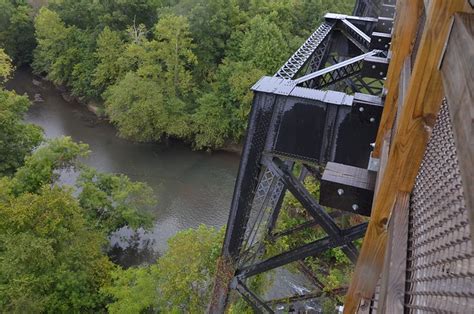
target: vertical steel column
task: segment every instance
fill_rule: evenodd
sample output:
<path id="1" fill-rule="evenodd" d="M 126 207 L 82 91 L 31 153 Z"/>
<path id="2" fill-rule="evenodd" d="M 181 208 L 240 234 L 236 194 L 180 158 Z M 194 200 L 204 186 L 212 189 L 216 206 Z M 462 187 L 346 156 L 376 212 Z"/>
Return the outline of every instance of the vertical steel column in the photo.
<path id="1" fill-rule="evenodd" d="M 227 303 L 227 299 L 230 289 L 230 284 L 235 272 L 236 263 L 238 258 L 244 237 L 256 188 L 258 184 L 259 174 L 262 167 L 260 161 L 265 146 L 266 138 L 271 121 L 276 96 L 272 94 L 260 93 L 255 94 L 249 121 L 249 124 L 240 164 L 233 197 L 226 231 L 221 259 L 218 266 L 212 298 L 208 310 L 209 313 L 224 313 Z"/>

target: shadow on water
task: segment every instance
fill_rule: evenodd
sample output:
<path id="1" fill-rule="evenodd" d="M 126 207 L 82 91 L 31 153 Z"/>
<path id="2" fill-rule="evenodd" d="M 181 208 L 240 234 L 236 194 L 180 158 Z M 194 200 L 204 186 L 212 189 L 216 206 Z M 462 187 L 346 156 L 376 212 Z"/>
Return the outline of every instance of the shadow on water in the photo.
<path id="1" fill-rule="evenodd" d="M 108 256 L 113 262 L 126 268 L 138 265 L 148 265 L 156 262 L 160 255 L 154 248 L 154 240 L 142 240 L 141 233 L 135 232 L 131 237 L 124 237 L 122 243 L 116 243 L 111 246 L 108 252 Z"/>

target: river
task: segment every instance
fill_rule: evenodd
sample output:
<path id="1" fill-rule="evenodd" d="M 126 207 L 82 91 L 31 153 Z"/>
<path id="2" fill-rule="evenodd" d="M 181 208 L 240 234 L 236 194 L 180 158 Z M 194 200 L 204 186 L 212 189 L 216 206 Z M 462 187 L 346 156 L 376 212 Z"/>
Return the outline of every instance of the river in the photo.
<path id="1" fill-rule="evenodd" d="M 32 100 L 39 95 L 44 101 L 33 103 L 25 117 L 26 121 L 41 126 L 47 139 L 66 135 L 89 145 L 92 154 L 83 162 L 103 172 L 122 173 L 137 181 L 147 182 L 153 189 L 158 202 L 154 210 L 155 222 L 152 230 L 135 234 L 125 227 L 111 238 L 112 249 L 110 254 L 113 260 L 125 266 L 137 265 L 151 262 L 166 251 L 168 239 L 181 230 L 197 227 L 202 224 L 219 228 L 226 224 L 240 157 L 235 153 L 218 152 L 209 153 L 194 151 L 184 144 L 172 143 L 167 145 L 134 143 L 117 137 L 115 128 L 107 122 L 99 119 L 84 106 L 73 101 L 69 102 L 64 100 L 60 91 L 49 82 L 35 78 L 29 69 L 22 68 L 17 70 L 13 78 L 8 82 L 6 87 L 20 94 L 27 94 Z M 280 269 L 274 274 L 277 279 L 266 294 L 267 298 L 277 298 L 308 291 L 309 283 L 303 276 Z M 75 173 L 65 173 L 61 178 L 64 183 L 73 184 L 75 177 Z"/>
<path id="2" fill-rule="evenodd" d="M 117 137 L 115 128 L 107 122 L 99 119 L 81 104 L 65 101 L 58 90 L 49 82 L 42 80 L 40 85 L 32 83 L 34 78 L 29 69 L 19 69 L 8 83 L 6 88 L 13 89 L 20 94 L 27 93 L 32 100 L 35 94 L 40 94 L 43 102 L 33 103 L 26 116 L 26 121 L 36 124 L 42 127 L 47 138 L 53 138 L 65 135 L 89 145 L 92 154 L 83 162 L 104 172 L 122 173 L 137 181 L 145 182 L 153 188 L 158 202 L 153 214 L 157 218 L 154 227 L 150 232 L 140 235 L 140 247 L 148 244 L 148 254 L 152 249 L 161 254 L 167 249 L 167 240 L 181 230 L 205 224 L 209 226 L 222 227 L 226 223 L 240 156 L 232 153 L 220 152 L 209 153 L 193 151 L 183 144 L 175 143 L 166 145 L 135 143 Z M 122 230 L 112 240 L 112 244 L 119 244 L 125 248 L 124 239 L 131 234 L 126 230 Z M 74 175 L 70 173 L 69 177 L 63 178 L 68 183 L 73 180 Z M 135 264 L 140 261 L 127 260 L 124 264 Z M 140 259 L 148 259 L 145 255 Z"/>

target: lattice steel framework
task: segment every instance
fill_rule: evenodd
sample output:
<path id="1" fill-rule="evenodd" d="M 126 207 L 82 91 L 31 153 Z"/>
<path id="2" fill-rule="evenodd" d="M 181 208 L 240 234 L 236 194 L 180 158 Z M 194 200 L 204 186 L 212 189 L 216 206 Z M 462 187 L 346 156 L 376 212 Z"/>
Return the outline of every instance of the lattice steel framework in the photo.
<path id="1" fill-rule="evenodd" d="M 308 60 L 311 56 L 313 59 L 311 63 L 314 64 L 312 68 L 319 68 L 324 52 L 323 52 L 321 48 L 327 46 L 328 37 L 334 26 L 335 22 L 324 22 L 289 59 L 278 71 L 274 76 L 285 79 L 292 79 Z M 315 54 L 319 47 L 321 50 Z M 314 58 L 318 58 L 315 61 Z"/>
<path id="2" fill-rule="evenodd" d="M 309 257 L 314 257 L 332 248 L 340 247 L 351 261 L 356 262 L 358 251 L 353 242 L 363 236 L 367 227 L 367 223 L 359 223 L 343 230 L 334 219 L 344 214 L 339 211 L 328 212 L 308 191 L 303 182 L 308 175 L 321 180 L 321 169 L 329 160 L 363 168 L 367 167 L 372 143 L 375 139 L 381 112 L 381 93 L 384 81 L 364 70 L 365 58 L 380 55 L 381 51 L 370 47 L 371 35 L 377 26 L 377 18 L 363 16 L 369 12 L 372 17 L 379 10 L 370 3 L 379 1 L 358 1 L 353 16 L 326 14 L 326 20 L 290 58 L 273 77 L 264 77 L 252 88 L 255 94 L 224 241 L 209 312 L 222 313 L 225 309 L 230 291 L 235 290 L 258 312 L 273 312 L 276 303 L 271 300 L 264 300 L 247 286 L 247 280 L 254 276 L 294 262 L 300 262 Z M 284 235 L 289 236 L 306 228 L 318 226 L 326 235 L 310 243 L 305 243 L 288 251 L 269 257 L 265 255 L 267 244 Z M 291 193 L 304 208 L 311 219 L 302 225 L 274 233 L 285 193 Z M 293 296 L 292 300 L 304 300 L 319 293 L 311 293 L 307 296 Z M 292 169 L 296 163 L 302 167 L 299 175 Z M 323 286 L 316 284 L 321 291 Z"/>

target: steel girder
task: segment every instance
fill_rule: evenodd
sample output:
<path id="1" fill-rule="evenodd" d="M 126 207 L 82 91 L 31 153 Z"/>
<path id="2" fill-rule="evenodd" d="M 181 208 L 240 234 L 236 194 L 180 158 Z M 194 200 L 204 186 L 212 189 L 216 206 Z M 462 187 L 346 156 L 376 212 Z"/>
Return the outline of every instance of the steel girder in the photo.
<path id="1" fill-rule="evenodd" d="M 347 153 L 339 155 L 334 145 L 347 137 L 343 133 L 327 134 L 325 138 L 334 138 L 334 140 L 320 143 L 321 147 L 313 151 L 303 151 L 291 156 L 285 153 L 285 137 L 281 138 L 288 111 L 302 102 L 310 102 L 309 110 L 326 110 L 325 121 L 319 125 L 322 131 L 345 120 L 349 129 L 348 134 L 354 133 L 351 126 L 359 121 L 351 118 L 352 104 L 356 98 L 338 92 L 313 90 L 296 86 L 295 82 L 270 77 L 263 79 L 254 86 L 255 95 L 246 142 L 244 148 L 223 248 L 223 257 L 233 266 L 228 272 L 235 273 L 228 283 L 217 285 L 219 293 L 215 294 L 209 312 L 219 312 L 223 310 L 230 288 L 236 289 L 237 280 L 244 285 L 247 278 L 256 274 L 311 256 L 315 256 L 333 247 L 341 247 L 351 260 L 355 260 L 358 252 L 351 242 L 363 236 L 366 226 L 361 225 L 342 231 L 336 224 L 333 217 L 327 213 L 309 193 L 301 181 L 307 174 L 321 176 L 315 167 L 307 166 L 308 171 L 296 179 L 290 170 L 294 160 L 306 164 L 319 161 L 323 164 L 329 160 L 337 160 Z M 319 240 L 273 257 L 262 260 L 265 250 L 266 241 L 271 240 L 272 230 L 278 217 L 284 190 L 291 192 L 328 236 Z M 244 289 L 237 290 L 244 298 L 262 311 L 262 300 L 255 301 L 255 295 L 251 295 Z M 359 140 L 366 141 L 359 146 L 367 151 L 367 156 L 353 162 L 357 164 L 362 160 L 368 159 L 368 145 L 373 139 L 359 136 Z M 368 124 L 374 138 L 376 133 L 376 126 Z M 356 130 L 362 130 L 363 124 L 357 124 Z M 313 119 L 310 114 L 308 122 L 312 123 Z"/>
<path id="2" fill-rule="evenodd" d="M 311 175 L 318 179 L 322 178 L 317 166 L 332 160 L 359 167 L 367 167 L 370 146 L 376 135 L 379 117 L 365 115 L 380 111 L 380 98 L 369 95 L 381 93 L 380 80 L 368 80 L 360 75 L 365 57 L 377 55 L 379 50 L 368 51 L 371 39 L 367 34 L 371 34 L 376 24 L 377 18 L 328 14 L 326 20 L 290 58 L 273 78 L 267 77 L 260 80 L 253 88 L 255 94 L 226 231 L 221 257 L 214 286 L 213 296 L 208 309 L 209 313 L 223 313 L 230 290 L 235 290 L 258 312 L 273 312 L 270 301 L 264 301 L 248 288 L 246 281 L 251 277 L 287 264 L 320 254 L 331 248 L 340 247 L 350 260 L 355 261 L 358 253 L 353 241 L 362 237 L 367 227 L 365 223 L 342 230 L 335 222 L 336 215 L 330 215 L 306 189 L 303 183 L 305 177 Z M 283 234 L 287 235 L 316 225 L 323 229 L 327 236 L 271 257 L 265 256 L 266 243 Z M 276 234 L 274 231 L 286 191 L 290 191 L 313 219 L 302 225 Z M 342 55 L 332 36 L 336 31 L 344 34 L 347 41 L 362 51 L 360 55 Z M 316 88 L 334 88 L 341 81 L 345 82 L 344 91 L 349 87 L 355 92 L 367 92 L 365 96 L 354 96 L 331 90 L 322 91 Z M 358 1 L 355 14 L 372 10 L 370 1 Z M 298 179 L 291 169 L 295 161 L 305 166 Z M 346 59 L 326 68 L 326 64 L 338 58 Z M 346 147 L 342 144 L 351 142 L 352 147 Z M 363 106 L 368 110 L 353 110 Z M 295 78 L 303 73 L 303 77 Z"/>
<path id="3" fill-rule="evenodd" d="M 317 71 L 306 75 L 302 77 L 295 80 L 294 81 L 298 84 L 306 83 L 309 87 L 313 88 L 320 89 L 352 76 L 358 73 L 362 70 L 363 62 L 365 58 L 376 55 L 380 53 L 377 49 L 359 56 L 338 63 Z"/>
<path id="4" fill-rule="evenodd" d="M 343 33 L 350 40 L 363 52 L 367 52 L 370 46 L 371 40 L 371 38 L 356 26 L 347 19 L 342 19 L 342 23 L 339 23 L 340 28 Z"/>
<path id="5" fill-rule="evenodd" d="M 332 30 L 335 24 L 330 22 L 324 22 L 307 40 L 290 58 L 277 72 L 275 75 L 275 77 L 286 79 L 292 79 L 302 68 L 320 45 L 325 41 Z"/>

